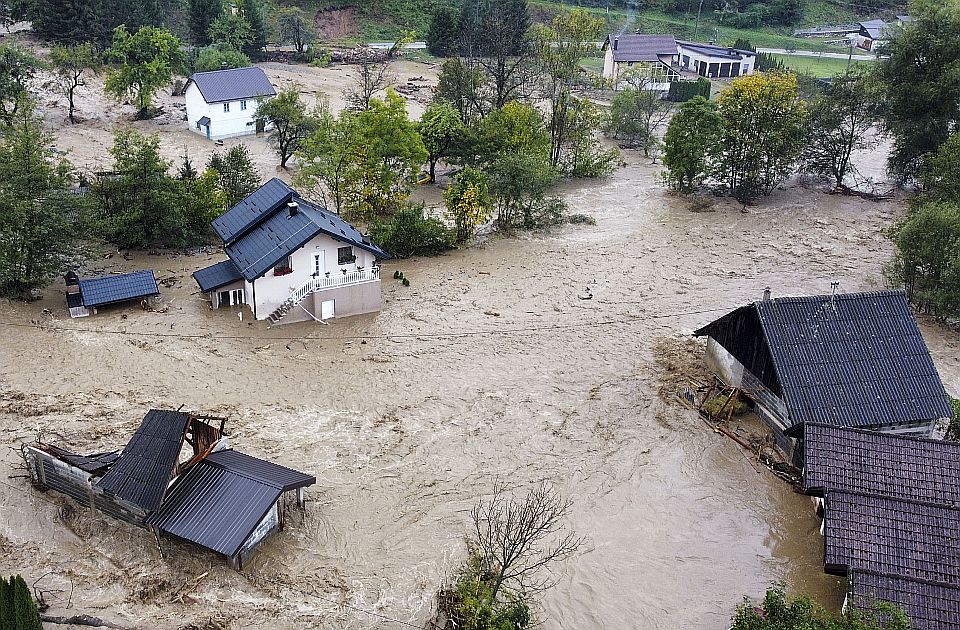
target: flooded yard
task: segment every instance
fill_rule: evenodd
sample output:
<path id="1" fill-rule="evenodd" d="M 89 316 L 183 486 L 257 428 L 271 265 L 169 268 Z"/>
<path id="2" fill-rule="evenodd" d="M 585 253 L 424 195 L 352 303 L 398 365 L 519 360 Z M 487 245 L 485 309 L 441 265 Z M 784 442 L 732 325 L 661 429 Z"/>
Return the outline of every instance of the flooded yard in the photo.
<path id="1" fill-rule="evenodd" d="M 574 501 L 570 525 L 588 540 L 578 555 L 559 567 L 557 586 L 543 596 L 543 628 L 725 629 L 737 603 L 779 580 L 838 609 L 844 585 L 821 571 L 822 542 L 810 503 L 677 403 L 656 351 L 729 310 L 759 298 L 767 285 L 777 295 L 829 292 L 833 280 L 846 292 L 881 288 L 892 245 L 879 233 L 904 211 L 900 202 L 874 203 L 791 186 L 742 214 L 738 204 L 712 199 L 692 204 L 663 190 L 658 167 L 630 154 L 627 166 L 605 181 L 566 183 L 560 192 L 574 212 L 590 214 L 598 223 L 497 239 L 435 258 L 387 262 L 383 268 L 383 312 L 322 325 L 307 323 L 270 328 L 228 309 L 210 311 L 189 274 L 223 258 L 222 253 L 110 256 L 90 261 L 86 275 L 151 267 L 162 282 L 162 309 L 112 308 L 86 319 L 70 320 L 59 280 L 34 304 L 0 302 L 0 527 L 0 574 L 20 573 L 44 593 L 53 614 L 92 614 L 125 627 L 192 628 L 395 628 L 422 625 L 431 612 L 434 593 L 464 557 L 470 508 L 500 480 L 521 491 L 547 479 Z M 232 572 L 219 558 L 190 545 L 165 541 L 163 559 L 151 534 L 32 488 L 17 467 L 20 443 L 42 437 L 84 453 L 121 447 L 150 407 L 179 408 L 229 417 L 226 429 L 233 447 L 318 476 L 304 513 L 293 512 L 284 532 L 270 540 L 245 573 Z M 80 112 L 102 111 L 89 125 L 70 127 L 51 121 L 58 143 L 82 168 L 103 168 L 113 128 L 130 112 L 87 100 Z M 201 163 L 214 147 L 183 128 L 170 98 L 163 98 L 168 118 L 135 124 L 143 131 L 161 131 L 167 158 L 189 154 Z M 923 331 L 948 390 L 960 394 L 960 343 L 955 332 L 924 322 Z M 306 94 L 325 88 L 336 100 L 349 69 L 312 70 L 265 63 L 277 86 L 303 85 Z M 263 177 L 276 175 L 276 160 L 261 137 L 248 142 Z M 409 63 L 398 68 L 405 81 L 436 70 Z M 418 193 L 430 204 L 439 200 L 436 188 Z M 883 157 L 874 155 L 866 166 L 878 171 Z M 402 269 L 410 287 L 389 278 Z"/>

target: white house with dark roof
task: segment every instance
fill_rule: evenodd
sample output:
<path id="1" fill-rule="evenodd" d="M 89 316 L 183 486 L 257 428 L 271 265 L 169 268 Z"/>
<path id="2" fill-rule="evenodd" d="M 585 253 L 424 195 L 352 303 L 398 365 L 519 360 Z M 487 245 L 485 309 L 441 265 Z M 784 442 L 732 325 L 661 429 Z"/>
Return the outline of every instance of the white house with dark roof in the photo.
<path id="1" fill-rule="evenodd" d="M 859 23 L 859 31 L 857 35 L 856 46 L 864 50 L 871 51 L 876 51 L 878 47 L 882 46 L 889 42 L 893 35 L 897 25 L 891 24 L 881 19 L 875 19 Z"/>
<path id="2" fill-rule="evenodd" d="M 756 69 L 756 53 L 751 51 L 694 42 L 678 41 L 680 67 L 703 77 L 712 78 L 729 78 L 753 74 Z"/>
<path id="3" fill-rule="evenodd" d="M 325 319 L 380 311 L 381 295 L 378 260 L 390 257 L 352 225 L 326 209 L 308 202 L 281 180 L 273 178 L 211 223 L 223 242 L 228 259 L 193 273 L 201 290 L 209 299 L 212 307 L 248 305 L 256 320 L 267 320 L 272 324 Z"/>
<path id="4" fill-rule="evenodd" d="M 602 46 L 605 54 L 602 76 L 613 84 L 615 89 L 620 82 L 619 76 L 628 69 L 636 68 L 651 78 L 646 87 L 649 91 L 668 92 L 671 82 L 681 78 L 677 67 L 678 55 L 678 45 L 673 35 L 627 34 L 610 34 Z"/>
<path id="5" fill-rule="evenodd" d="M 276 90 L 260 67 L 248 67 L 206 72 L 194 73 L 188 81 L 184 91 L 189 129 L 210 139 L 221 139 L 263 132 L 269 128 L 258 129 L 255 120 L 259 100 L 276 96 Z"/>

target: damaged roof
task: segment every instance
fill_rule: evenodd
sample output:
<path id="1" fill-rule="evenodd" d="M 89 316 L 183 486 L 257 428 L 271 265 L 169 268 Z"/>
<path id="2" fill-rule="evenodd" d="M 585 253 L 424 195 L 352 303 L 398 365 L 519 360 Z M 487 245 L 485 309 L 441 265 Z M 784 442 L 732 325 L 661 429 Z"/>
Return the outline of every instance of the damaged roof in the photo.
<path id="1" fill-rule="evenodd" d="M 187 426 L 190 420 L 189 414 L 175 411 L 151 409 L 120 455 L 119 459 L 96 485 L 102 490 L 138 506 L 145 511 L 153 511 L 159 507 L 177 465 Z"/>
<path id="2" fill-rule="evenodd" d="M 730 331 L 730 323 L 750 310 L 759 318 L 759 328 L 773 364 L 792 427 L 810 423 L 865 427 L 891 423 L 907 423 L 951 417 L 952 412 L 944 387 L 902 290 L 876 292 L 767 299 L 737 309 L 696 331 L 695 335 L 731 340 L 721 344 L 746 366 L 752 359 L 730 349 L 739 336 L 758 334 L 754 330 Z"/>
<path id="3" fill-rule="evenodd" d="M 381 248 L 371 242 L 355 227 L 336 214 L 305 200 L 293 189 L 277 178 L 273 178 L 212 222 L 214 229 L 224 242 L 226 252 L 242 277 L 249 281 L 259 278 L 317 235 L 326 234 L 335 240 L 367 251 L 382 259 L 390 258 Z M 291 202 L 297 203 L 296 212 L 291 213 L 286 205 Z"/>
<path id="4" fill-rule="evenodd" d="M 120 451 L 112 451 L 87 455 L 79 455 L 66 450 L 62 448 L 47 444 L 46 449 L 60 459 L 87 472 L 95 475 L 105 471 L 119 458 Z"/>
<path id="5" fill-rule="evenodd" d="M 214 452 L 199 462 L 175 482 L 159 510 L 146 519 L 165 533 L 194 542 L 214 551 L 232 557 L 238 553 L 245 542 L 272 508 L 284 491 L 315 484 L 315 477 L 232 450 Z"/>
<path id="6" fill-rule="evenodd" d="M 820 496 L 831 490 L 842 490 L 952 505 L 960 507 L 960 443 L 895 435 L 819 424 L 809 424 L 804 427 L 804 451 L 803 484 L 805 493 Z"/>

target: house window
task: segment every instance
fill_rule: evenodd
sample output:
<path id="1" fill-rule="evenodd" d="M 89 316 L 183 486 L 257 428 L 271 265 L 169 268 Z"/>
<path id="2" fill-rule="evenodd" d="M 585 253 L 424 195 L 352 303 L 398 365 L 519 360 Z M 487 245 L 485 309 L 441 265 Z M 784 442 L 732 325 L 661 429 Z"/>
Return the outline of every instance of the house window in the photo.
<path id="1" fill-rule="evenodd" d="M 240 108 L 242 111 L 247 109 L 247 101 L 245 100 L 241 100 L 240 103 Z"/>
<path id="2" fill-rule="evenodd" d="M 277 263 L 274 268 L 274 276 L 281 276 L 286 275 L 292 273 L 292 266 L 290 257 L 286 257 L 286 258 Z"/>
<path id="3" fill-rule="evenodd" d="M 354 255 L 352 246 L 338 248 L 338 264 L 343 265 L 355 263 L 357 257 Z"/>
<path id="4" fill-rule="evenodd" d="M 224 104 L 223 102 L 223 110 L 225 113 L 229 113 L 230 111 L 230 104 L 229 102 L 225 102 Z"/>

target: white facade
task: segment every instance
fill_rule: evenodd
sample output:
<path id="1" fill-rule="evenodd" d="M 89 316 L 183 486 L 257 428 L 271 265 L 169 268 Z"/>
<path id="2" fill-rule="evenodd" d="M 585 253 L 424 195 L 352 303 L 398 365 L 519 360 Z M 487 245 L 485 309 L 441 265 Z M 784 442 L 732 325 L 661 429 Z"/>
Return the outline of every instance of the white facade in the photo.
<path id="1" fill-rule="evenodd" d="M 257 98 L 207 103 L 196 83 L 191 81 L 185 92 L 185 100 L 189 130 L 214 140 L 258 133 L 255 120 L 258 103 Z M 202 124 L 203 117 L 209 119 L 209 124 Z M 265 129 L 258 131 L 268 131 L 272 128 L 268 125 Z"/>
<path id="2" fill-rule="evenodd" d="M 666 55 L 658 55 L 658 61 L 615 61 L 613 49 L 609 46 L 605 52 L 602 76 L 610 81 L 616 90 L 620 85 L 619 76 L 625 71 L 631 68 L 642 68 L 643 73 L 651 77 L 651 81 L 645 85 L 645 88 L 652 91 L 665 92 L 669 91 L 670 83 L 678 79 L 679 75 L 672 68 L 676 60 L 676 56 Z"/>
<path id="3" fill-rule="evenodd" d="M 279 307 L 300 287 L 314 278 L 330 278 L 331 282 L 355 277 L 358 270 L 370 271 L 375 263 L 375 256 L 371 253 L 359 248 L 333 239 L 321 233 L 288 257 L 290 273 L 282 273 L 278 271 L 284 267 L 283 261 L 263 276 L 251 282 L 244 282 L 245 303 L 249 304 L 258 320 L 265 320 Z M 349 248 L 356 261 L 340 263 L 340 252 L 341 248 Z"/>
<path id="4" fill-rule="evenodd" d="M 708 78 L 724 78 L 735 77 L 753 74 L 756 70 L 756 55 L 745 51 L 703 45 L 687 44 L 682 42 L 678 44 L 680 53 L 679 64 L 682 68 Z"/>

